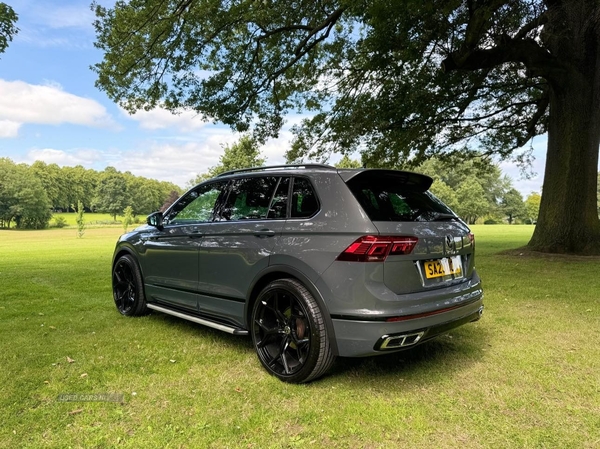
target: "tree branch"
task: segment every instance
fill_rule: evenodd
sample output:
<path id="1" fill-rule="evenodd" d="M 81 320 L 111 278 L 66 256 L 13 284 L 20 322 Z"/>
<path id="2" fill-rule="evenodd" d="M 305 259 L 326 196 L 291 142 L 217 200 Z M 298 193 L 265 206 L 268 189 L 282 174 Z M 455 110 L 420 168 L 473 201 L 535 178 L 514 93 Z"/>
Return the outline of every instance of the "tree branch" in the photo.
<path id="1" fill-rule="evenodd" d="M 446 57 L 442 63 L 441 67 L 444 72 L 448 72 L 456 70 L 475 70 L 492 68 L 508 62 L 518 62 L 524 64 L 530 71 L 532 76 L 539 76 L 548 80 L 561 82 L 567 73 L 567 68 L 548 52 L 537 44 L 533 39 L 512 39 L 506 36 L 504 42 L 490 49 L 482 49 L 469 51 L 466 55 L 461 55 L 456 52 Z"/>
<path id="2" fill-rule="evenodd" d="M 524 145 L 528 141 L 536 135 L 536 127 L 541 119 L 545 114 L 548 108 L 550 99 L 548 90 L 545 88 L 544 94 L 536 103 L 537 108 L 534 114 L 527 123 L 526 131 L 527 131 L 525 138 L 517 139 L 517 144 L 519 147 Z"/>
<path id="3" fill-rule="evenodd" d="M 324 37 L 328 37 L 330 31 L 333 26 L 339 19 L 344 11 L 345 11 L 346 7 L 340 7 L 332 13 L 320 24 L 313 28 L 311 32 L 298 44 L 294 52 L 296 56 L 301 52 L 302 48 L 306 46 L 311 37 L 312 37 L 320 31 L 326 28 L 328 29 Z"/>
<path id="4" fill-rule="evenodd" d="M 516 40 L 525 38 L 528 33 L 533 30 L 547 23 L 548 21 L 548 16 L 544 11 L 540 16 L 536 17 L 532 20 L 521 27 L 512 39 Z"/>

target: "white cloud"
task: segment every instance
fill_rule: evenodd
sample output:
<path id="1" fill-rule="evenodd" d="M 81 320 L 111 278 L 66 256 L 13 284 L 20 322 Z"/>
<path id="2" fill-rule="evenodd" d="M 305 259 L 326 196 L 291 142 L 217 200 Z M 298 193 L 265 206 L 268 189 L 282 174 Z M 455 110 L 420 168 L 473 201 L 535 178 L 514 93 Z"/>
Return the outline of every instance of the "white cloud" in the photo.
<path id="1" fill-rule="evenodd" d="M 153 130 L 171 128 L 176 129 L 181 132 L 191 132 L 198 131 L 206 125 L 199 115 L 192 111 L 183 111 L 178 114 L 174 114 L 165 109 L 160 108 L 156 108 L 148 111 L 141 110 L 132 115 L 122 109 L 123 114 L 129 118 L 138 122 L 141 128 Z"/>
<path id="2" fill-rule="evenodd" d="M 31 123 L 56 125 L 67 123 L 94 127 L 115 128 L 116 124 L 103 106 L 94 100 L 65 92 L 57 84 L 47 85 L 35 85 L 26 83 L 22 81 L 7 81 L 0 79 L 0 129 L 5 131 L 0 133 L 1 137 L 15 137 L 14 132 L 23 124 Z M 12 130 L 12 134 L 8 134 L 7 130 Z"/>
<path id="3" fill-rule="evenodd" d="M 0 138 L 12 138 L 17 137 L 18 133 L 21 123 L 10 120 L 0 120 Z"/>
<path id="4" fill-rule="evenodd" d="M 89 5 L 89 2 L 81 2 L 64 0 L 60 1 L 48 1 L 42 2 L 34 0 L 11 0 L 11 5 L 19 15 L 19 26 L 29 28 L 47 28 L 60 29 L 69 28 L 81 30 L 86 28 L 91 33 L 93 29 L 92 23 L 95 16 Z"/>
<path id="5" fill-rule="evenodd" d="M 91 149 L 78 149 L 67 152 L 67 151 L 48 148 L 41 149 L 32 149 L 27 154 L 27 162 L 32 163 L 38 160 L 43 161 L 49 164 L 54 163 L 60 166 L 72 166 L 81 165 L 89 168 L 96 162 L 102 160 L 102 154 L 100 151 Z"/>
<path id="6" fill-rule="evenodd" d="M 79 2 L 66 0 L 58 1 L 12 0 L 11 5 L 19 15 L 18 25 L 20 30 L 15 38 L 15 42 L 22 42 L 42 48 L 70 48 L 85 49 L 93 47 L 94 27 L 93 29 L 94 13 L 90 8 L 88 2 Z"/>
<path id="7" fill-rule="evenodd" d="M 289 148 L 292 135 L 290 131 L 285 130 L 280 132 L 278 138 L 267 141 L 265 145 L 261 149 L 262 155 L 267 158 L 266 165 L 276 165 L 285 164 L 285 153 Z"/>
<path id="8" fill-rule="evenodd" d="M 63 6 L 39 9 L 36 17 L 39 21 L 51 28 L 72 28 L 93 30 L 92 23 L 95 17 L 87 3 L 88 2 L 75 6 Z"/>
<path id="9" fill-rule="evenodd" d="M 198 174 L 204 172 L 210 167 L 217 164 L 222 151 L 220 147 L 210 142 L 189 142 L 184 144 L 170 143 L 154 143 L 146 150 L 128 152 L 119 154 L 119 162 L 114 164 L 119 170 L 130 171 L 138 176 L 169 181 L 181 186 L 185 186 L 187 182 Z"/>

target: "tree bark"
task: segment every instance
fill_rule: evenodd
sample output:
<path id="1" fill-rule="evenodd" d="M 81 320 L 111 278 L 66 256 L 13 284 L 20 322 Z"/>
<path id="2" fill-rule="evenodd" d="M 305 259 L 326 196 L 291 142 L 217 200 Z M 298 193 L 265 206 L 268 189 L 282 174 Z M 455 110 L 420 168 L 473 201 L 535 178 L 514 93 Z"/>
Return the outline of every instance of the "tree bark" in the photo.
<path id="1" fill-rule="evenodd" d="M 598 86 L 596 82 L 585 82 L 581 76 L 573 76 L 566 85 L 559 87 L 552 87 L 550 95 L 550 109 L 547 156 L 542 196 L 537 224 L 533 235 L 528 245 L 532 250 L 554 253 L 600 254 L 600 222 L 597 209 L 597 173 L 600 138 L 600 103 L 597 98 Z"/>
<path id="2" fill-rule="evenodd" d="M 600 8 L 595 0 L 569 1 L 556 1 L 548 10 L 549 20 L 546 34 L 542 36 L 554 56 L 562 63 L 565 69 L 564 76 L 549 77 L 550 91 L 550 105 L 548 131 L 548 143 L 544 183 L 537 226 L 528 245 L 533 250 L 555 253 L 600 254 L 600 221 L 597 208 L 597 175 L 600 139 L 600 28 L 598 24 L 600 16 Z"/>

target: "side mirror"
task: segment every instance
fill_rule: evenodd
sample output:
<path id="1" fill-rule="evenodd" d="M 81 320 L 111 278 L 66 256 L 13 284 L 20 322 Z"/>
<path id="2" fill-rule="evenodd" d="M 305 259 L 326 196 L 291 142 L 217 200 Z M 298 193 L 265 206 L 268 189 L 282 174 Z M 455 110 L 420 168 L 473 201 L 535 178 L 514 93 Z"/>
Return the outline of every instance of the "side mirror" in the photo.
<path id="1" fill-rule="evenodd" d="M 160 230 L 163 230 L 163 216 L 162 212 L 155 212 L 147 216 L 147 220 L 146 221 L 148 225 L 155 227 Z"/>

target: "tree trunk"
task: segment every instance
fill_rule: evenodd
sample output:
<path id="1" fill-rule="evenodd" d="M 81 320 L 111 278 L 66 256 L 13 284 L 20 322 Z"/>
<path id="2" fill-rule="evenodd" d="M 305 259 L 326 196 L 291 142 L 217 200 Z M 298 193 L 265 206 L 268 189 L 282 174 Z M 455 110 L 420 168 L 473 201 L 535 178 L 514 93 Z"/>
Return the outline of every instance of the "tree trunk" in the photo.
<path id="1" fill-rule="evenodd" d="M 559 75 L 548 79 L 550 87 L 550 109 L 548 127 L 548 145 L 544 183 L 537 225 L 529 245 L 532 249 L 546 252 L 588 254 L 600 254 L 600 222 L 597 209 L 597 175 L 600 139 L 600 29 L 597 25 L 600 9 L 597 0 L 566 1 L 556 1 L 548 11 L 549 20 L 543 38 L 554 56 L 561 62 Z"/>
<path id="2" fill-rule="evenodd" d="M 551 88 L 550 109 L 547 156 L 542 196 L 537 224 L 531 240 L 528 245 L 533 250 L 555 253 L 600 254 L 600 222 L 597 209 L 597 173 L 600 137 L 600 114 L 599 87 L 597 81 L 583 80 L 581 76 L 573 76 L 565 85 Z"/>

